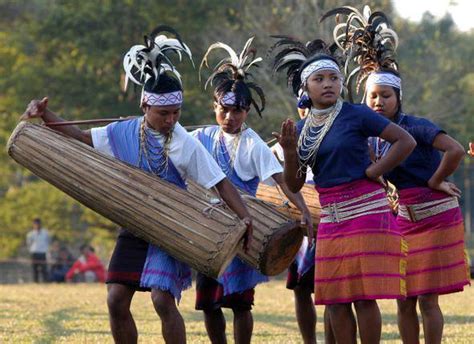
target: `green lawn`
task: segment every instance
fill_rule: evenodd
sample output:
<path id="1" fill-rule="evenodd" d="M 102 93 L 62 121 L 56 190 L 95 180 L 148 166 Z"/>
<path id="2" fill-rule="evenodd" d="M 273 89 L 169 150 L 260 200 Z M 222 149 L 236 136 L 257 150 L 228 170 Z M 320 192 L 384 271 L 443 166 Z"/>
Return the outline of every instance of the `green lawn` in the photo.
<path id="1" fill-rule="evenodd" d="M 77 343 L 108 343 L 112 342 L 109 330 L 106 302 L 106 289 L 104 285 L 28 285 L 0 285 L 0 343 L 54 343 L 58 342 Z M 254 343 L 301 343 L 294 315 L 292 292 L 285 289 L 283 281 L 279 280 L 258 287 L 256 294 L 256 305 L 254 309 L 255 326 L 253 338 Z M 441 297 L 441 304 L 445 317 L 445 343 L 474 343 L 474 288 L 468 288 L 465 292 Z M 137 293 L 132 306 L 132 311 L 135 317 L 139 331 L 139 343 L 162 343 L 159 320 L 153 309 L 148 293 Z M 194 311 L 194 290 L 189 290 L 184 293 L 180 308 L 186 321 L 188 342 L 193 343 L 208 343 L 200 312 Z M 395 301 L 380 301 L 383 318 L 383 333 L 382 338 L 384 343 L 400 343 L 397 327 Z M 318 307 L 318 319 L 317 334 L 322 342 L 322 308 Z M 232 343 L 232 321 L 228 321 L 228 337 Z M 231 319 L 232 314 L 227 312 L 227 318 Z"/>

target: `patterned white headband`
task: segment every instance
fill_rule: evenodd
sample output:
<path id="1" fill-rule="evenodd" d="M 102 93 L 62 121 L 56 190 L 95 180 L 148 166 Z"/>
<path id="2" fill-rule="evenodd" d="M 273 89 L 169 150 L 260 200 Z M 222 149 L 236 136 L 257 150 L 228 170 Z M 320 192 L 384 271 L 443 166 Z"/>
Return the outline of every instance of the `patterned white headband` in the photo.
<path id="1" fill-rule="evenodd" d="M 182 91 L 178 91 L 166 93 L 159 94 L 143 91 L 142 100 L 142 104 L 146 104 L 150 106 L 164 106 L 177 105 L 181 105 L 183 101 L 183 95 Z"/>
<path id="2" fill-rule="evenodd" d="M 337 72 L 339 74 L 341 73 L 339 67 L 335 61 L 328 59 L 321 59 L 315 61 L 311 63 L 302 70 L 301 75 L 301 81 L 305 84 L 309 76 L 315 72 L 325 70 L 329 70 Z"/>
<path id="3" fill-rule="evenodd" d="M 377 73 L 371 73 L 367 79 L 366 86 L 366 90 L 368 90 L 370 86 L 377 85 L 382 85 L 391 86 L 396 88 L 400 90 L 400 94 L 402 92 L 401 83 L 401 79 L 397 76 L 391 73 L 379 72 L 375 72 Z"/>
<path id="4" fill-rule="evenodd" d="M 224 94 L 224 96 L 220 99 L 219 103 L 223 106 L 239 106 L 244 108 L 249 106 L 248 105 L 243 103 L 245 102 L 241 101 L 241 105 L 237 103 L 237 97 L 235 93 L 233 92 L 228 92 Z"/>

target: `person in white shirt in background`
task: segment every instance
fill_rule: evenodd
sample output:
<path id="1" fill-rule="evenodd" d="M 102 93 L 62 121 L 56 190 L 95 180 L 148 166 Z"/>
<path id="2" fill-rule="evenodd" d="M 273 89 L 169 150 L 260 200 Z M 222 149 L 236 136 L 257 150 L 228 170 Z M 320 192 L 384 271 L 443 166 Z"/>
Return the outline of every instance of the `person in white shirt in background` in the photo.
<path id="1" fill-rule="evenodd" d="M 46 257 L 49 247 L 49 245 L 51 240 L 47 229 L 41 227 L 41 218 L 35 218 L 33 221 L 33 229 L 29 232 L 28 232 L 26 240 L 32 263 L 33 279 L 35 283 L 40 283 L 40 275 L 43 282 L 47 282 L 48 280 L 47 261 Z"/>

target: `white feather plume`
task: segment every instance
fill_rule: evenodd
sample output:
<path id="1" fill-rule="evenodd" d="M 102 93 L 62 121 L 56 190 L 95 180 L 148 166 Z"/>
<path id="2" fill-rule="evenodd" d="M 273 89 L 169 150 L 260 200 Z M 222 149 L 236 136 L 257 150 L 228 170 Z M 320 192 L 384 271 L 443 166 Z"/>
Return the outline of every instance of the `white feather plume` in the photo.
<path id="1" fill-rule="evenodd" d="M 189 57 L 194 66 L 191 52 L 188 46 L 177 39 L 168 37 L 164 35 L 159 35 L 154 38 L 153 42 L 147 37 L 144 45 L 133 45 L 125 55 L 123 61 L 123 67 L 126 75 L 125 76 L 124 90 L 126 90 L 128 85 L 129 80 L 138 85 L 143 86 L 148 79 L 153 76 L 156 81 L 161 73 L 168 72 L 173 73 L 181 83 L 181 75 L 174 66 L 170 58 L 171 54 L 175 53 L 181 62 L 183 54 Z"/>
<path id="2" fill-rule="evenodd" d="M 221 67 L 226 64 L 229 64 L 235 67 L 240 75 L 244 76 L 251 66 L 263 60 L 261 57 L 254 58 L 253 60 L 249 61 L 250 55 L 251 50 L 250 49 L 251 44 L 253 41 L 254 37 L 252 37 L 247 40 L 240 54 L 237 54 L 235 50 L 227 44 L 220 42 L 218 42 L 211 44 L 204 55 L 199 68 L 199 78 L 201 81 L 201 71 L 204 66 L 210 69 L 208 59 L 211 52 L 217 49 L 223 49 L 229 56 L 222 59 L 215 65 L 213 69 L 214 71 L 211 75 L 206 82 L 204 87 L 207 88 L 208 84 L 212 84 L 212 79 L 219 69 Z"/>

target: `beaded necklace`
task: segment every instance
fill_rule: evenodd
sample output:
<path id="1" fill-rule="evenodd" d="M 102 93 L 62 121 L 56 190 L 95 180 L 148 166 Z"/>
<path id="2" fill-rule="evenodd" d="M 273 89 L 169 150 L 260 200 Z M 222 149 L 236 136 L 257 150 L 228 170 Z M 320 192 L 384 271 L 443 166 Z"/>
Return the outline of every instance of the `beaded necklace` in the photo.
<path id="1" fill-rule="evenodd" d="M 146 117 L 144 117 L 140 126 L 140 138 L 139 161 L 139 166 L 141 166 L 142 161 L 145 161 L 151 172 L 161 177 L 165 176 L 168 170 L 169 152 L 169 148 L 174 128 L 170 130 L 169 134 L 165 136 L 164 144 L 162 147 L 159 143 L 159 135 L 146 125 Z"/>
<path id="2" fill-rule="evenodd" d="M 241 129 L 235 136 L 233 140 L 232 145 L 229 150 L 225 142 L 224 131 L 220 127 L 218 135 L 218 140 L 215 140 L 212 152 L 213 157 L 218 163 L 224 173 L 228 176 L 232 173 L 238 146 L 241 138 L 242 133 L 247 127 L 243 125 Z M 222 158 L 226 158 L 226 152 L 229 157 L 229 161 L 225 164 Z"/>
<path id="3" fill-rule="evenodd" d="M 322 141 L 331 128 L 334 121 L 340 112 L 343 104 L 342 100 L 338 99 L 336 103 L 332 107 L 323 110 L 319 110 L 312 107 L 305 122 L 298 140 L 298 155 L 301 162 L 298 172 L 301 176 L 302 172 L 307 170 L 307 166 L 314 166 L 316 156 Z"/>
<path id="4" fill-rule="evenodd" d="M 375 140 L 374 150 L 375 156 L 375 160 L 377 161 L 384 157 L 390 148 L 391 147 L 391 143 L 382 139 L 383 138 L 377 137 Z M 405 116 L 402 112 L 400 115 L 397 121 L 396 122 L 397 125 L 400 125 L 403 120 Z"/>

